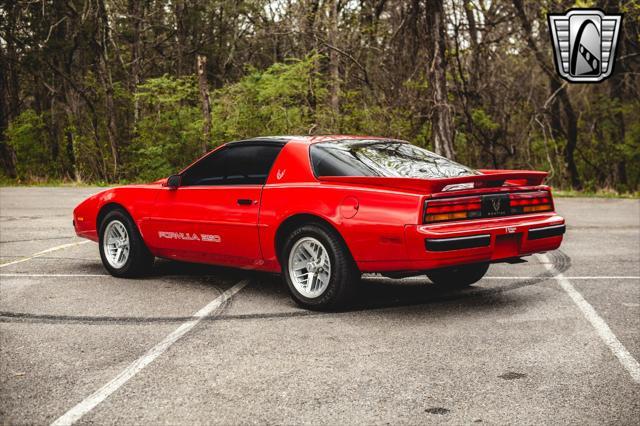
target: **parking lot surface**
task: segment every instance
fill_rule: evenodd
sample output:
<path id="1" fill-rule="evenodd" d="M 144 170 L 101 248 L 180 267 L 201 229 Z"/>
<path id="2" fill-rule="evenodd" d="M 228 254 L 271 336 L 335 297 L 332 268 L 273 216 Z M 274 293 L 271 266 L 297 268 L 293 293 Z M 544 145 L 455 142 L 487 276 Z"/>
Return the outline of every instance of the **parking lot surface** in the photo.
<path id="1" fill-rule="evenodd" d="M 556 199 L 557 210 L 567 218 L 568 230 L 561 250 L 528 258 L 526 263 L 492 265 L 486 278 L 462 292 L 437 290 L 425 277 L 397 280 L 365 275 L 354 308 L 340 314 L 303 311 L 292 302 L 278 276 L 159 260 L 151 276 L 133 281 L 109 277 L 101 265 L 97 245 L 75 237 L 71 224 L 72 207 L 98 188 L 1 188 L 0 193 L 0 424 L 49 424 L 53 422 L 85 424 L 230 424 L 247 423 L 322 424 L 512 423 L 637 424 L 640 414 L 640 209 L 639 200 L 599 199 Z"/>

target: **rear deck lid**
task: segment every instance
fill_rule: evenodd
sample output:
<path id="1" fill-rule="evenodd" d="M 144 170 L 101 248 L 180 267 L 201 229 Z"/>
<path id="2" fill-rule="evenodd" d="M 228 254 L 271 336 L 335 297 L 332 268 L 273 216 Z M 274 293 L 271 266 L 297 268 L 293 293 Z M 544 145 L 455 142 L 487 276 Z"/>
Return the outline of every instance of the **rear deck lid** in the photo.
<path id="1" fill-rule="evenodd" d="M 539 185 L 548 174 L 544 172 L 503 170 L 475 170 L 419 147 L 403 141 L 387 140 L 350 139 L 312 144 L 310 151 L 311 163 L 315 177 L 322 181 L 336 182 L 401 189 L 430 194 L 447 190 L 463 188 L 481 188 L 502 186 L 506 183 L 518 185 Z"/>
<path id="2" fill-rule="evenodd" d="M 434 179 L 372 176 L 325 176 L 317 177 L 320 181 L 335 182 L 409 190 L 429 194 L 437 193 L 450 188 L 451 192 L 455 191 L 456 187 L 463 188 L 479 188 L 500 187 L 505 185 L 524 186 L 536 186 L 542 184 L 547 174 L 547 172 L 496 170 L 494 171 L 482 171 L 483 174 Z"/>

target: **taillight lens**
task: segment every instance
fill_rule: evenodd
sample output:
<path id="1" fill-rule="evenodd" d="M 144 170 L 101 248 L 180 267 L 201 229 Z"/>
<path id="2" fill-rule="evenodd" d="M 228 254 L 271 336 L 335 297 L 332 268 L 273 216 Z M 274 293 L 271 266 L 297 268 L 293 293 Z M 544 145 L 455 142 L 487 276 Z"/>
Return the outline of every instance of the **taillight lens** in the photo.
<path id="1" fill-rule="evenodd" d="M 470 196 L 465 197 L 429 200 L 426 201 L 424 214 L 424 223 L 429 223 L 487 217 L 499 217 L 488 213 L 483 215 L 482 196 Z M 546 191 L 531 191 L 533 192 L 509 193 L 509 207 L 503 215 L 513 215 L 531 213 L 553 211 L 553 204 L 550 192 Z"/>
<path id="2" fill-rule="evenodd" d="M 551 194 L 547 191 L 534 191 L 536 192 L 524 193 L 514 193 L 510 194 L 510 204 L 511 214 L 517 214 L 537 212 L 552 211 L 553 209 Z"/>
<path id="3" fill-rule="evenodd" d="M 439 200 L 427 200 L 424 218 L 425 222 L 435 222 L 452 220 L 476 218 L 481 217 L 481 197 L 465 197 L 463 198 L 455 198 Z"/>

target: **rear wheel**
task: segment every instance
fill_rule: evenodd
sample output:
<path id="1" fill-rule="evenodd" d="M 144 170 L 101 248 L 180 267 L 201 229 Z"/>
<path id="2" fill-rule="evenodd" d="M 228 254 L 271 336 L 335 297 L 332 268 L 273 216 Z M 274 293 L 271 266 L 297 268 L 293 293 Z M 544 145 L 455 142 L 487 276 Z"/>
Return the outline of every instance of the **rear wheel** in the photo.
<path id="1" fill-rule="evenodd" d="M 316 310 L 337 309 L 344 307 L 350 300 L 355 292 L 360 275 L 348 250 L 341 238 L 333 230 L 319 224 L 309 224 L 301 227 L 292 232 L 285 242 L 281 257 L 282 273 L 284 279 L 294 300 L 303 307 Z"/>
<path id="2" fill-rule="evenodd" d="M 136 226 L 129 216 L 123 210 L 117 209 L 108 213 L 101 222 L 99 236 L 99 248 L 102 261 L 104 266 L 111 275 L 118 277 L 136 277 L 148 273 L 153 265 L 154 257 L 147 248 Z"/>
<path id="3" fill-rule="evenodd" d="M 469 286 L 479 281 L 486 273 L 489 267 L 489 263 L 477 263 L 475 264 L 462 265 L 458 266 L 431 270 L 426 272 L 429 279 L 435 284 L 439 286 L 457 288 L 461 288 Z"/>

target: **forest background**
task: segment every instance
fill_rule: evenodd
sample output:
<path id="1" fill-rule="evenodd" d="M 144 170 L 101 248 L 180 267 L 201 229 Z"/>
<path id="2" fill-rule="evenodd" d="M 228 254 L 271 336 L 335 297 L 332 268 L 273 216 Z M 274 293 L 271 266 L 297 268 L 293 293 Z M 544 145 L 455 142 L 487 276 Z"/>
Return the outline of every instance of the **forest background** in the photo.
<path id="1" fill-rule="evenodd" d="M 476 168 L 546 169 L 551 185 L 571 190 L 637 193 L 640 183 L 640 1 L 412 0 L 0 0 L 0 184 L 27 184 L 45 182 L 115 183 L 149 181 L 174 173 L 205 151 L 227 141 L 263 135 L 298 134 L 365 134 L 404 139 Z M 555 71 L 546 13 L 562 13 L 573 7 L 597 7 L 609 13 L 624 13 L 614 72 L 609 79 L 596 85 L 564 82 Z"/>

